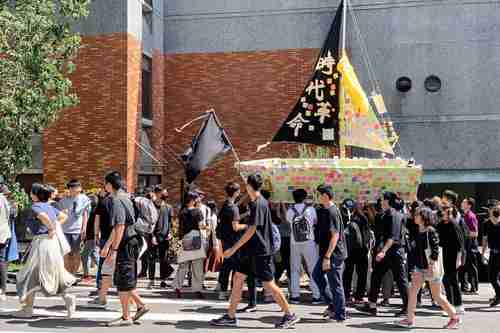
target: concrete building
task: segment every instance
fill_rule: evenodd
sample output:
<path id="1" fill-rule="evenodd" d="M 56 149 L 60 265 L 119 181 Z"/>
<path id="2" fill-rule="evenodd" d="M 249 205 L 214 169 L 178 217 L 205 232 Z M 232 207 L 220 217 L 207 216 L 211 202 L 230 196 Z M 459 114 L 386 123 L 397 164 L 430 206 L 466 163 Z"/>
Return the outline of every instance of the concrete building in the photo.
<path id="1" fill-rule="evenodd" d="M 44 133 L 32 174 L 59 185 L 72 177 L 78 177 L 89 186 L 98 186 L 106 170 L 117 169 L 125 173 L 130 187 L 161 182 L 173 189 L 178 189 L 183 170 L 176 157 L 184 151 L 196 129 L 195 125 L 181 134 L 172 130 L 211 108 L 215 109 L 242 160 L 276 156 L 295 156 L 297 149 L 295 145 L 272 145 L 271 149 L 255 154 L 257 145 L 268 142 L 288 113 L 304 87 L 337 8 L 338 0 L 251 0 L 101 0 L 93 1 L 90 17 L 77 27 L 85 45 L 80 54 L 73 82 L 82 102 L 76 109 L 62 111 L 60 120 Z M 407 158 L 412 154 L 426 168 L 422 195 L 450 187 L 483 200 L 495 196 L 500 197 L 500 110 L 500 0 L 466 0 L 351 0 L 377 78 L 380 84 L 389 110 L 401 137 L 402 155 Z M 224 160 L 202 175 L 198 182 L 210 193 L 220 193 L 225 181 L 238 178 L 229 154 Z M 348 33 L 351 57 L 367 89 L 366 73 L 359 42 L 354 29 Z M 405 92 L 398 90 L 396 83 L 401 77 L 411 80 L 411 89 Z M 154 159 L 141 151 L 136 142 L 147 148 Z"/>

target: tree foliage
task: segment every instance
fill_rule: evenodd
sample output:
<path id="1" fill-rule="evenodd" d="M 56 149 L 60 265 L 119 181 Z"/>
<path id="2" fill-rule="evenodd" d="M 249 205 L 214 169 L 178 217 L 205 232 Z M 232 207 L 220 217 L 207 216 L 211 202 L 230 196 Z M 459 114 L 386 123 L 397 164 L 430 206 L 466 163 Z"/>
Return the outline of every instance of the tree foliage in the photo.
<path id="1" fill-rule="evenodd" d="M 88 5 L 91 0 L 0 0 L 0 171 L 11 183 L 17 174 L 31 165 L 31 139 L 34 133 L 40 133 L 56 119 L 59 111 L 78 104 L 77 96 L 71 92 L 71 82 L 68 76 L 75 70 L 74 60 L 80 47 L 81 40 L 79 35 L 72 30 L 72 24 L 88 15 Z"/>

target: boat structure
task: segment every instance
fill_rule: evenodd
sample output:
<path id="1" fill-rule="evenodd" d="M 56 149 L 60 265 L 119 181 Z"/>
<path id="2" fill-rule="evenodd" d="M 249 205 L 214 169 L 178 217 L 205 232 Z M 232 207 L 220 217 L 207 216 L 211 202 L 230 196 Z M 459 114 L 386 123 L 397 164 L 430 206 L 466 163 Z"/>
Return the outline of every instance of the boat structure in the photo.
<path id="1" fill-rule="evenodd" d="M 272 142 L 285 142 L 311 146 L 325 146 L 332 151 L 337 151 L 336 156 L 329 158 L 275 158 L 237 162 L 236 166 L 244 179 L 251 173 L 259 172 L 265 178 L 265 188 L 270 191 L 274 201 L 293 202 L 292 193 L 295 189 L 302 188 L 315 196 L 317 186 L 322 183 L 331 184 L 335 192 L 335 201 L 340 202 L 347 198 L 368 202 L 377 200 L 386 189 L 399 194 L 403 200 L 415 200 L 422 177 L 422 167 L 415 164 L 413 158 L 406 160 L 399 156 L 401 149 L 398 136 L 386 108 L 379 85 L 374 77 L 374 71 L 360 31 L 356 15 L 351 6 L 349 0 L 344 0 L 340 3 L 326 40 L 317 60 L 311 77 L 294 107 L 273 138 Z M 372 87 L 371 93 L 367 95 L 360 82 L 346 50 L 346 35 L 348 14 L 361 45 L 362 55 L 368 70 Z M 353 156 L 355 151 L 371 152 L 370 156 Z M 350 157 L 345 157 L 349 146 L 351 152 Z"/>

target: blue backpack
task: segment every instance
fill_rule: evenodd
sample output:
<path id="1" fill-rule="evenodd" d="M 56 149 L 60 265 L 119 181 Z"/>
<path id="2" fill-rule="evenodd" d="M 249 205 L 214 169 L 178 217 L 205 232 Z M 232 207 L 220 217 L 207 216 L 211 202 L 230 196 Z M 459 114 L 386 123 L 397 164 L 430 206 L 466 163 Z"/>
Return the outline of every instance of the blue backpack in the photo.
<path id="1" fill-rule="evenodd" d="M 279 230 L 279 229 L 276 224 L 271 222 L 272 236 L 272 253 L 275 254 L 279 252 L 280 251 L 281 243 L 281 236 Z"/>

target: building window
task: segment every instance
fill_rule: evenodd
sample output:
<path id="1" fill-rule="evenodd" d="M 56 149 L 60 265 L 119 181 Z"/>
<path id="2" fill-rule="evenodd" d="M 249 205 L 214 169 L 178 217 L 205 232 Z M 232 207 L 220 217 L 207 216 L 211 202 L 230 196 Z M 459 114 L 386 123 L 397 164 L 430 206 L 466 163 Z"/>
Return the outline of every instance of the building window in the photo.
<path id="1" fill-rule="evenodd" d="M 405 93 L 411 90 L 412 86 L 412 82 L 410 78 L 404 76 L 399 78 L 398 78 L 396 82 L 396 89 L 401 92 Z"/>
<path id="2" fill-rule="evenodd" d="M 433 93 L 438 92 L 441 88 L 442 83 L 440 78 L 434 75 L 431 75 L 427 77 L 424 83 L 425 89 L 429 92 Z"/>
<path id="3" fill-rule="evenodd" d="M 152 59 L 146 56 L 143 56 L 142 63 L 142 117 L 148 119 L 152 120 L 153 116 L 152 109 Z"/>

